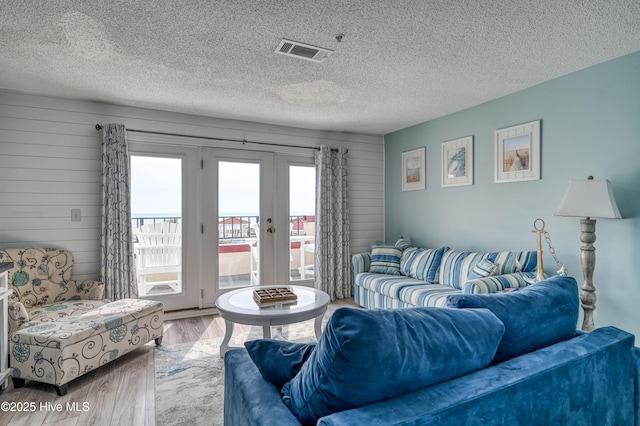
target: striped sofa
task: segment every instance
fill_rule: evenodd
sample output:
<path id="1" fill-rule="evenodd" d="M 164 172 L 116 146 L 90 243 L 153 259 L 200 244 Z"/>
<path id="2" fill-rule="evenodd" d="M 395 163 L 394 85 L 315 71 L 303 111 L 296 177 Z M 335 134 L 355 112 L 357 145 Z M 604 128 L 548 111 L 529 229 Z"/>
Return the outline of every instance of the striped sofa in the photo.
<path id="1" fill-rule="evenodd" d="M 354 272 L 354 301 L 365 308 L 397 308 L 427 306 L 432 307 L 441 307 L 445 305 L 447 296 L 454 294 L 476 294 L 501 292 L 529 285 L 535 274 L 537 263 L 537 253 L 533 251 L 474 252 L 457 250 L 447 247 L 436 249 L 429 249 L 413 247 L 404 239 L 400 239 L 394 246 L 374 246 L 371 252 L 357 254 L 352 257 Z"/>

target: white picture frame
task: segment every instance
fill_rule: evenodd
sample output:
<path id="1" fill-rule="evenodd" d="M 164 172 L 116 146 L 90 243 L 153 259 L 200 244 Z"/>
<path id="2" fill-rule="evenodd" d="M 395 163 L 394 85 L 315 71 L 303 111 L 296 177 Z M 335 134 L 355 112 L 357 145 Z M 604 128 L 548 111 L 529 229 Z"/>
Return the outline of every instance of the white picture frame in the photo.
<path id="1" fill-rule="evenodd" d="M 473 185 L 473 136 L 469 136 L 444 142 L 443 141 L 441 151 L 441 165 L 442 169 L 441 180 L 441 187 L 447 187 Z"/>
<path id="2" fill-rule="evenodd" d="M 540 180 L 540 120 L 501 129 L 495 131 L 495 183 L 503 183 L 536 180 Z"/>
<path id="3" fill-rule="evenodd" d="M 426 148 L 422 147 L 414 150 L 406 151 L 402 153 L 402 191 L 418 190 L 426 188 L 426 172 L 425 168 Z"/>

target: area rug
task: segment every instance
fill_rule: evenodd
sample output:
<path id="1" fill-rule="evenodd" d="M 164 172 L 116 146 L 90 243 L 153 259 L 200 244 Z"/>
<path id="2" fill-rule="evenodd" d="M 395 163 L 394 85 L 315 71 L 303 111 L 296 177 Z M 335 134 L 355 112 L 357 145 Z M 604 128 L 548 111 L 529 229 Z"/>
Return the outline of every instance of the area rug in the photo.
<path id="1" fill-rule="evenodd" d="M 163 345 L 155 348 L 155 368 L 156 422 L 157 426 L 182 425 L 223 425 L 224 375 L 224 364 L 219 355 L 219 348 L 222 338 L 172 345 Z M 313 320 L 300 323 L 282 327 L 281 331 L 272 326 L 272 338 L 301 342 L 314 341 Z M 248 333 L 233 335 L 230 344 L 241 347 L 244 341 L 262 338 L 261 327 L 252 327 Z"/>

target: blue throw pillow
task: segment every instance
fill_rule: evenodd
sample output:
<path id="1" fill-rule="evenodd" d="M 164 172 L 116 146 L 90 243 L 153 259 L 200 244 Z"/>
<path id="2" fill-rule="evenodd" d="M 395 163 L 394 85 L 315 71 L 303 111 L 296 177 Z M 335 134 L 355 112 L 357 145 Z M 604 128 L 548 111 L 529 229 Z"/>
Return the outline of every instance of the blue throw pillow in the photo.
<path id="1" fill-rule="evenodd" d="M 264 339 L 249 341 L 244 344 L 252 360 L 257 367 L 264 379 L 272 383 L 279 389 L 287 382 L 297 374 L 307 359 L 316 347 L 316 343 L 311 343 L 303 344 L 284 341 Z"/>
<path id="2" fill-rule="evenodd" d="M 283 401 L 303 424 L 315 424 L 320 417 L 386 399 L 450 379 L 487 366 L 493 357 L 504 332 L 504 327 L 497 317 L 487 310 L 463 310 L 436 308 L 374 309 L 340 308 L 332 315 L 316 348 L 298 374 L 282 388 Z"/>
<path id="3" fill-rule="evenodd" d="M 447 297 L 446 307 L 457 308 L 483 308 L 491 310 L 505 325 L 505 332 L 494 359 L 492 363 L 498 363 L 574 337 L 578 318 L 579 305 L 578 286 L 574 278 L 570 277 L 555 276 L 520 289 L 505 293 L 473 295 L 469 294 L 451 295 Z"/>

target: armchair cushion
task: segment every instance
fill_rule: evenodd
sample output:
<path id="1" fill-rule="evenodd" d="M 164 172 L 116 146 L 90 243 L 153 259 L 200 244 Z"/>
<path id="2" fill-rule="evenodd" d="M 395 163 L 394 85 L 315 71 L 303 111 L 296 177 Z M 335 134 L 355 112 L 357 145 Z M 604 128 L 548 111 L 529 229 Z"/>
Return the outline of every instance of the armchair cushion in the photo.
<path id="1" fill-rule="evenodd" d="M 453 308 L 483 308 L 491 310 L 505 325 L 505 332 L 498 348 L 493 362 L 498 363 L 574 337 L 579 312 L 578 285 L 573 277 L 556 276 L 546 280 L 538 282 L 527 287 L 506 293 L 483 295 L 485 294 L 474 295 L 464 294 L 448 296 L 446 306 Z"/>
<path id="2" fill-rule="evenodd" d="M 435 308 L 377 309 L 365 310 L 350 308 L 337 309 L 331 317 L 316 348 L 296 376 L 282 388 L 283 401 L 303 424 L 314 423 L 322 416 L 386 399 L 461 375 L 487 366 L 493 357 L 504 332 L 504 326 L 497 317 L 485 309 L 473 310 L 460 310 Z"/>
<path id="3" fill-rule="evenodd" d="M 10 361 L 14 383 L 26 380 L 33 380 L 54 385 L 59 395 L 64 395 L 67 390 L 67 383 L 155 339 L 157 345 L 161 341 L 163 329 L 163 304 L 156 301 L 137 299 L 122 299 L 112 303 L 75 301 L 49 305 L 42 310 L 53 315 L 50 320 L 24 327 L 11 334 L 9 344 Z M 55 319 L 55 314 L 60 307 L 67 309 L 79 308 L 72 314 Z M 90 304 L 95 304 L 95 309 L 84 309 Z"/>
<path id="4" fill-rule="evenodd" d="M 46 347 L 54 347 L 58 349 L 86 340 L 97 334 L 107 331 L 111 340 L 118 343 L 127 332 L 126 324 L 134 323 L 137 319 L 147 314 L 149 310 L 158 310 L 162 308 L 162 303 L 140 299 L 123 299 L 118 301 L 108 303 L 99 301 L 91 302 L 78 301 L 69 303 L 54 304 L 37 311 L 32 321 L 12 336 L 11 342 Z M 132 329 L 132 334 L 137 334 Z"/>
<path id="5" fill-rule="evenodd" d="M 28 330 L 38 326 L 64 320 L 74 319 L 94 311 L 106 304 L 109 301 L 71 301 L 55 303 L 41 307 L 34 308 L 28 311 L 29 316 L 27 321 L 22 322 L 18 328 L 12 331 L 25 329 Z"/>

